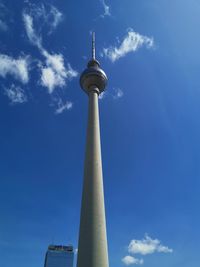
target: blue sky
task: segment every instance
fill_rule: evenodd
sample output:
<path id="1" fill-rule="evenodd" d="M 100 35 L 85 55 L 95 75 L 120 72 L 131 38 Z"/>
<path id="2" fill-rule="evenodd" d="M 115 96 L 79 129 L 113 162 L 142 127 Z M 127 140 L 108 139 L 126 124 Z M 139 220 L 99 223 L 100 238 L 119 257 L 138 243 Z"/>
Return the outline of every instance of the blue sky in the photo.
<path id="1" fill-rule="evenodd" d="M 108 236 L 110 265 L 114 267 L 130 266 L 167 267 L 199 267 L 200 217 L 199 213 L 200 191 L 200 141 L 200 104 L 200 36 L 199 32 L 200 18 L 200 3 L 196 0 L 153 0 L 149 1 L 135 0 L 36 1 L 24 1 L 0 0 L 0 9 L 0 134 L 0 265 L 4 267 L 42 267 L 46 250 L 49 243 L 64 244 L 72 243 L 77 248 L 87 116 L 87 97 L 79 86 L 79 76 L 91 55 L 91 31 L 96 30 L 96 54 L 109 79 L 107 90 L 100 101 L 101 134 Z"/>

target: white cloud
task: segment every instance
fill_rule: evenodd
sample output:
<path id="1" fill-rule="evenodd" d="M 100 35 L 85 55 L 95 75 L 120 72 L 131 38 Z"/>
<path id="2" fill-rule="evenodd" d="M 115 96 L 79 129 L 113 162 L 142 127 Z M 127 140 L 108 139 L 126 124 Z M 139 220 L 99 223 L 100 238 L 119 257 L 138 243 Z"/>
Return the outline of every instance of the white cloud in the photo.
<path id="1" fill-rule="evenodd" d="M 113 98 L 116 99 L 122 98 L 124 94 L 122 90 L 120 88 L 116 88 L 115 87 L 114 92 Z"/>
<path id="2" fill-rule="evenodd" d="M 100 101 L 101 100 L 105 98 L 106 94 L 106 92 L 102 92 L 99 96 Z"/>
<path id="3" fill-rule="evenodd" d="M 110 16 L 111 15 L 110 11 L 110 7 L 105 3 L 105 0 L 100 0 L 101 3 L 103 7 L 104 11 L 104 12 L 101 16 L 101 17 Z"/>
<path id="4" fill-rule="evenodd" d="M 129 266 L 127 265 L 134 265 L 132 264 L 141 265 L 144 263 L 143 259 L 138 259 L 128 255 L 126 256 L 123 258 L 122 257 L 122 261 L 125 265 Z"/>
<path id="5" fill-rule="evenodd" d="M 52 22 L 51 20 L 52 29 L 55 29 L 63 19 L 63 15 L 58 9 L 53 6 L 51 6 L 51 13 L 50 11 L 51 16 L 50 17 L 52 16 Z"/>
<path id="6" fill-rule="evenodd" d="M 29 14 L 23 13 L 23 17 L 26 33 L 30 42 L 34 45 L 38 47 L 41 51 L 43 49 L 42 46 L 42 41 L 41 37 L 38 36 L 35 31 L 33 27 L 33 19 Z"/>
<path id="7" fill-rule="evenodd" d="M 17 59 L 11 57 L 6 55 L 0 54 L 0 76 L 4 77 L 4 78 L 8 75 L 12 75 L 16 78 L 15 79 L 19 80 L 23 83 L 25 84 L 26 83 L 29 81 L 29 58 L 26 56 L 22 57 L 22 56 Z"/>
<path id="8" fill-rule="evenodd" d="M 113 88 L 110 94 L 108 91 L 106 91 L 102 92 L 99 96 L 100 101 L 101 100 L 108 96 L 110 96 L 114 99 L 116 100 L 123 97 L 124 93 L 123 92 L 120 88 Z"/>
<path id="9" fill-rule="evenodd" d="M 48 92 L 51 94 L 54 90 L 55 86 L 62 86 L 64 85 L 64 81 L 62 77 L 60 79 L 60 76 L 55 73 L 52 69 L 53 68 L 47 67 L 43 67 L 45 68 L 41 68 L 41 73 L 42 71 L 41 78 L 41 84 L 46 87 L 48 88 Z"/>
<path id="10" fill-rule="evenodd" d="M 7 31 L 8 29 L 7 21 L 8 22 L 10 21 L 9 17 L 9 13 L 8 10 L 4 4 L 0 2 L 0 31 Z"/>
<path id="11" fill-rule="evenodd" d="M 113 46 L 107 47 L 109 48 L 104 48 L 103 51 L 104 55 L 109 58 L 112 62 L 114 62 L 120 58 L 125 56 L 128 53 L 137 51 L 140 47 L 144 46 L 148 48 L 152 48 L 154 46 L 154 42 L 153 38 L 148 38 L 150 37 L 145 36 L 133 31 L 132 29 L 129 29 L 127 34 L 122 42 L 119 47 Z"/>
<path id="12" fill-rule="evenodd" d="M 24 90 L 19 87 L 14 85 L 13 83 L 10 88 L 5 88 L 4 91 L 6 96 L 7 94 L 7 96 L 11 102 L 13 104 L 17 104 L 17 103 L 21 104 L 22 103 L 27 102 L 27 97 L 24 91 Z"/>
<path id="13" fill-rule="evenodd" d="M 58 87 L 62 87 L 66 85 L 66 80 L 69 80 L 77 76 L 78 74 L 76 71 L 71 68 L 70 64 L 67 64 L 67 67 L 64 66 L 64 59 L 63 55 L 59 54 L 55 54 L 51 55 L 45 51 L 44 50 L 46 58 L 46 65 L 45 67 L 41 67 L 41 84 L 46 87 L 48 88 L 48 92 L 51 94 L 57 86 Z"/>
<path id="14" fill-rule="evenodd" d="M 132 254 L 140 254 L 144 255 L 151 254 L 157 252 L 167 253 L 171 253 L 174 251 L 166 246 L 163 246 L 159 240 L 157 239 L 153 239 L 151 238 L 146 234 L 144 239 L 140 240 L 135 240 L 135 239 L 131 241 L 128 247 L 128 252 Z"/>
<path id="15" fill-rule="evenodd" d="M 26 13 L 30 13 L 29 14 L 37 23 L 37 27 L 39 33 L 45 25 L 45 32 L 49 34 L 51 34 L 63 20 L 63 14 L 54 6 L 50 4 L 38 4 L 38 5 L 31 3 L 28 2 L 28 8 L 26 8 Z"/>
<path id="16" fill-rule="evenodd" d="M 73 105 L 74 104 L 70 101 L 65 101 L 65 102 L 60 98 L 56 99 L 57 101 L 56 105 L 57 105 L 55 112 L 55 114 L 60 114 L 64 112 L 65 110 L 69 110 L 72 109 Z M 55 102 L 55 99 L 54 100 Z"/>
<path id="17" fill-rule="evenodd" d="M 77 76 L 79 74 L 74 70 L 73 70 L 68 62 L 67 67 L 68 68 L 65 68 L 64 63 L 64 58 L 62 54 L 54 54 L 52 55 L 48 53 L 45 51 L 46 62 L 47 66 L 49 66 L 57 73 L 64 78 L 66 78 L 70 79 Z"/>
<path id="18" fill-rule="evenodd" d="M 67 67 L 65 67 L 64 60 L 64 56 L 61 54 L 51 54 L 43 47 L 42 43 L 42 39 L 36 32 L 33 25 L 33 18 L 29 14 L 23 13 L 23 17 L 26 31 L 29 41 L 38 48 L 40 52 L 45 58 L 46 59 L 45 64 L 39 64 L 39 66 L 41 70 L 41 83 L 43 86 L 48 88 L 48 92 L 51 94 L 57 86 L 58 87 L 62 87 L 66 85 L 67 80 L 69 80 L 77 76 L 78 74 L 75 70 L 74 71 L 70 65 L 71 64 L 67 64 Z M 61 14 L 59 15 L 58 11 L 54 8 L 52 12 L 57 12 L 54 16 L 54 24 L 57 24 L 60 16 L 61 16 Z"/>

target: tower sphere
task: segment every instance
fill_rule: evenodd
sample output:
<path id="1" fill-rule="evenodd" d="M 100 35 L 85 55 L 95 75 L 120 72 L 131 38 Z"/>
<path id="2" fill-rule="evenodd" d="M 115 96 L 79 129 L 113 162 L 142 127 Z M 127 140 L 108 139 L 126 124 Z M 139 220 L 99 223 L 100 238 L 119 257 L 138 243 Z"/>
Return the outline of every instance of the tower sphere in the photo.
<path id="1" fill-rule="evenodd" d="M 88 94 L 95 87 L 99 94 L 103 92 L 106 86 L 107 82 L 107 77 L 104 71 L 100 68 L 100 64 L 99 63 L 96 59 L 93 59 L 89 61 L 86 69 L 85 69 L 81 75 L 80 80 L 80 84 L 82 89 Z"/>

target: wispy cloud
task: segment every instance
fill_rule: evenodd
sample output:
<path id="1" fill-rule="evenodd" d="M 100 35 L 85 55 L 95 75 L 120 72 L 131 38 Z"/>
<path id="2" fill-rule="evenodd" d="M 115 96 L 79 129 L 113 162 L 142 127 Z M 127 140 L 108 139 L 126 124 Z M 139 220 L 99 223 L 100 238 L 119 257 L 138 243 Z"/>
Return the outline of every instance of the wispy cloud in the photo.
<path id="1" fill-rule="evenodd" d="M 100 101 L 101 100 L 105 98 L 106 94 L 106 92 L 102 92 L 99 96 Z"/>
<path id="2" fill-rule="evenodd" d="M 0 3 L 0 31 L 6 31 L 8 30 L 8 26 L 6 22 L 6 18 L 8 14 L 8 10 L 7 9 L 3 3 Z"/>
<path id="3" fill-rule="evenodd" d="M 113 98 L 116 99 L 122 98 L 124 94 L 122 90 L 119 88 L 115 88 L 113 89 L 114 91 Z"/>
<path id="4" fill-rule="evenodd" d="M 33 45 L 37 46 L 39 50 L 43 50 L 42 45 L 42 38 L 39 36 L 38 35 L 35 31 L 34 27 L 33 26 L 33 19 L 29 14 L 25 13 L 23 13 L 23 19 L 26 32 L 27 36 L 29 40 Z"/>
<path id="5" fill-rule="evenodd" d="M 113 62 L 114 62 L 122 57 L 123 57 L 128 53 L 132 52 L 136 52 L 137 50 L 143 46 L 144 46 L 147 48 L 152 48 L 154 45 L 154 40 L 152 37 L 148 37 L 140 34 L 134 31 L 132 30 L 134 29 L 129 29 L 127 34 L 122 42 L 118 47 L 116 46 L 112 46 L 103 49 L 103 54 Z"/>
<path id="6" fill-rule="evenodd" d="M 52 106 L 54 109 L 54 113 L 57 115 L 61 114 L 65 111 L 70 110 L 73 108 L 73 102 L 65 99 L 64 101 L 63 98 L 59 95 L 54 95 L 52 98 L 52 103 L 49 105 Z"/>
<path id="7" fill-rule="evenodd" d="M 35 20 L 37 20 L 39 25 L 38 26 L 40 30 L 45 24 L 48 29 L 47 32 L 50 34 L 54 31 L 63 19 L 64 17 L 62 13 L 54 6 L 50 4 L 42 4 L 44 3 L 37 5 L 28 3 L 29 8 L 26 9 L 26 12 L 30 14 Z"/>
<path id="8" fill-rule="evenodd" d="M 46 87 L 48 88 L 48 92 L 51 94 L 57 86 L 58 87 L 62 87 L 66 85 L 66 81 L 71 79 L 77 76 L 79 74 L 74 70 L 72 69 L 70 64 L 68 62 L 67 67 L 65 67 L 64 62 L 64 58 L 62 54 L 56 54 L 50 55 L 49 53 L 45 53 L 46 61 L 46 65 L 41 67 L 41 84 Z"/>
<path id="9" fill-rule="evenodd" d="M 65 101 L 65 102 L 60 98 L 59 98 L 57 103 L 57 107 L 55 111 L 55 114 L 60 114 L 64 112 L 65 110 L 69 110 L 72 109 L 73 105 L 74 104 L 70 101 Z"/>
<path id="10" fill-rule="evenodd" d="M 167 246 L 162 245 L 161 243 L 162 242 L 157 239 L 153 239 L 146 234 L 144 239 L 140 240 L 132 239 L 128 247 L 128 252 L 134 254 L 139 254 L 144 255 L 151 254 L 156 252 L 163 253 L 172 253 L 173 251 L 172 249 L 167 247 Z"/>
<path id="11" fill-rule="evenodd" d="M 15 77 L 14 78 L 20 81 L 25 84 L 26 83 L 28 83 L 29 79 L 29 57 L 26 56 L 22 56 L 16 59 L 12 57 L 2 54 L 0 54 L 0 76 L 4 77 L 4 79 L 7 75 L 11 75 Z"/>
<path id="12" fill-rule="evenodd" d="M 64 56 L 61 54 L 51 54 L 43 47 L 42 42 L 42 38 L 36 32 L 33 25 L 33 19 L 30 14 L 24 13 L 23 14 L 23 18 L 27 35 L 30 42 L 38 48 L 40 52 L 45 58 L 45 64 L 40 63 L 39 65 L 41 72 L 41 85 L 45 87 L 47 87 L 49 94 L 53 93 L 54 89 L 57 87 L 62 87 L 66 85 L 67 80 L 69 80 L 77 76 L 78 74 L 75 70 L 74 71 L 69 63 L 68 62 L 67 67 L 66 67 L 64 63 Z"/>
<path id="13" fill-rule="evenodd" d="M 48 52 L 43 45 L 43 34 L 51 34 L 58 26 L 63 19 L 63 14 L 55 6 L 48 4 L 41 4 L 37 5 L 28 0 L 23 2 L 26 6 L 22 13 L 23 20 L 26 34 L 30 44 L 36 47 L 43 58 L 43 60 L 39 59 L 34 60 L 29 56 L 22 54 L 18 57 L 13 57 L 9 55 L 0 54 L 0 77 L 7 78 L 5 77 L 10 76 L 26 85 L 30 80 L 29 73 L 31 69 L 30 65 L 35 62 L 40 72 L 40 79 L 39 84 L 47 88 L 48 93 L 52 94 L 57 87 L 61 88 L 65 86 L 69 80 L 77 76 L 78 74 L 71 66 L 69 62 L 65 62 L 64 55 L 61 53 Z M 10 100 L 12 104 L 28 102 L 28 98 L 25 91 L 20 87 L 11 82 L 11 86 L 3 86 L 4 93 Z M 59 114 L 66 110 L 70 110 L 74 104 L 70 101 L 62 100 L 66 97 L 63 92 L 63 97 L 57 97 L 57 99 L 54 103 L 55 113 Z M 4 21 L 4 16 L 0 13 L 0 30 L 7 30 L 7 25 Z M 2 5 L 0 0 L 0 9 L 6 9 L 4 5 Z M 54 93 L 50 98 L 56 97 Z"/>
<path id="14" fill-rule="evenodd" d="M 50 20 L 52 16 L 52 23 L 51 21 L 52 29 L 52 30 L 56 29 L 56 28 L 60 23 L 63 19 L 63 15 L 58 9 L 53 6 L 51 6 L 51 10 L 49 18 Z"/>
<path id="15" fill-rule="evenodd" d="M 111 88 L 113 89 L 109 91 L 105 91 L 100 94 L 99 97 L 100 100 L 105 99 L 105 97 L 111 97 L 115 100 L 116 100 L 123 97 L 124 93 L 120 88 Z"/>
<path id="16" fill-rule="evenodd" d="M 42 74 L 41 75 L 41 85 L 48 88 L 48 92 L 51 94 L 54 90 L 56 86 L 62 87 L 63 85 L 64 87 L 65 82 L 63 78 L 63 77 L 56 73 L 54 71 L 51 67 L 42 67 L 41 70 Z"/>
<path id="17" fill-rule="evenodd" d="M 13 104 L 21 104 L 27 102 L 27 97 L 24 90 L 20 87 L 13 84 L 12 84 L 10 88 L 4 88 L 4 92 L 7 96 L 9 99 L 12 105 Z"/>
<path id="18" fill-rule="evenodd" d="M 106 16 L 110 16 L 111 15 L 110 11 L 110 7 L 106 4 L 105 0 L 100 0 L 101 3 L 103 7 L 104 11 L 104 13 L 100 16 L 104 18 Z"/>
<path id="19" fill-rule="evenodd" d="M 125 265 L 129 266 L 127 265 L 134 265 L 132 264 L 141 265 L 144 263 L 143 259 L 138 259 L 132 256 L 128 255 L 126 256 L 123 258 L 122 257 L 122 261 Z"/>

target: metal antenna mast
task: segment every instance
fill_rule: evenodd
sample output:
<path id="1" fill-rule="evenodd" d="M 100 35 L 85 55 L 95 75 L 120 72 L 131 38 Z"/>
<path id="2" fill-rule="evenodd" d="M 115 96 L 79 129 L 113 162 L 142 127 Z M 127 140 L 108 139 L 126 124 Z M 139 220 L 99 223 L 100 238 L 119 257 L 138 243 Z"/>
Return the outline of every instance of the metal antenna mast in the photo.
<path id="1" fill-rule="evenodd" d="M 95 32 L 92 32 L 92 59 L 95 60 Z"/>

